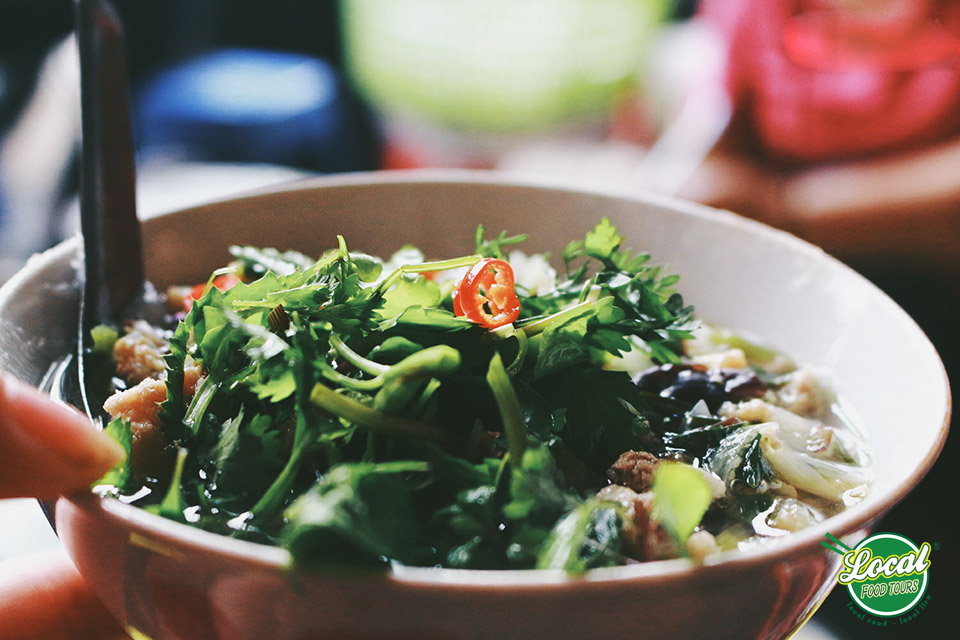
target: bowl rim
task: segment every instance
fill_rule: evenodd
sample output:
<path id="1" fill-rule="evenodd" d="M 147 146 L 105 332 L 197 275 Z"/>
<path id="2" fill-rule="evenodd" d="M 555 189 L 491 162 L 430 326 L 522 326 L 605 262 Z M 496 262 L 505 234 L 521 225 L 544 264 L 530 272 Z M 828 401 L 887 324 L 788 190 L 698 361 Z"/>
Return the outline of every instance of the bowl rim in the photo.
<path id="1" fill-rule="evenodd" d="M 945 394 L 942 420 L 921 463 L 911 471 L 905 480 L 884 495 L 853 506 L 810 527 L 747 550 L 724 551 L 700 564 L 684 558 L 648 562 L 591 570 L 577 577 L 558 570 L 482 570 L 397 566 L 379 576 L 408 585 L 458 587 L 548 587 L 577 582 L 610 584 L 643 579 L 677 579 L 695 574 L 707 574 L 722 570 L 745 570 L 796 554 L 823 551 L 820 545 L 827 531 L 840 537 L 858 538 L 918 484 L 935 462 L 943 448 L 949 428 L 952 409 L 952 395 L 946 370 L 932 343 L 915 321 L 883 291 L 845 264 L 814 245 L 787 232 L 731 212 L 664 195 L 592 185 L 574 185 L 549 177 L 481 170 L 417 169 L 338 174 L 300 179 L 191 207 L 152 216 L 148 221 L 169 216 L 188 215 L 192 211 L 213 206 L 229 206 L 230 202 L 307 190 L 393 185 L 436 184 L 526 188 L 612 198 L 674 210 L 684 215 L 740 226 L 790 245 L 794 250 L 816 254 L 816 259 L 831 262 L 831 268 L 839 269 L 888 302 L 901 321 L 920 338 L 938 365 Z M 60 498 L 82 511 L 105 518 L 147 537 L 160 547 L 184 547 L 279 571 L 288 571 L 292 564 L 288 550 L 264 544 L 231 538 L 158 516 L 113 498 L 101 498 L 91 493 Z M 76 239 L 70 239 L 34 258 L 0 289 L 0 308 L 9 297 L 10 293 L 29 278 L 33 270 L 78 251 Z"/>

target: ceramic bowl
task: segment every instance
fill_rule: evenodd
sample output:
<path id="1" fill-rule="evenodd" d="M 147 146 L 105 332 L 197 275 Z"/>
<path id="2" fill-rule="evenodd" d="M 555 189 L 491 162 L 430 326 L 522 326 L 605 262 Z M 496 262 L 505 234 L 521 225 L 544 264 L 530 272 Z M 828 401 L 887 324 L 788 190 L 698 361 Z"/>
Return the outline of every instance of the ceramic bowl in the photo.
<path id="1" fill-rule="evenodd" d="M 157 517 L 120 502 L 87 495 L 59 500 L 56 512 L 58 532 L 81 572 L 110 611 L 140 640 L 223 640 L 286 639 L 305 640 L 433 640 L 630 637 L 780 638 L 804 622 L 836 583 L 839 557 L 819 545 L 827 531 L 853 542 L 911 489 L 932 465 L 946 437 L 951 397 L 942 364 L 927 338 L 905 312 L 863 278 L 818 249 L 791 236 L 732 214 L 669 199 L 597 192 L 526 182 L 494 174 L 460 172 L 381 174 L 328 177 L 150 219 L 143 225 L 148 277 L 158 285 L 199 281 L 229 259 L 227 247 L 233 243 L 292 248 L 315 254 L 343 233 L 352 247 L 383 255 L 412 242 L 431 256 L 461 255 L 471 247 L 476 226 L 531 234 L 528 250 L 559 251 L 569 238 L 580 237 L 603 216 L 610 216 L 630 244 L 681 276 L 679 288 L 705 320 L 759 335 L 803 362 L 832 371 L 836 387 L 855 412 L 870 442 L 875 481 L 865 501 L 818 525 L 747 552 L 725 552 L 701 567 L 682 559 L 594 571 L 576 579 L 557 572 L 479 571 L 407 568 L 385 576 L 308 573 L 290 569 L 286 551 L 218 536 Z M 76 328 L 78 241 L 69 241 L 35 258 L 1 290 L 0 301 L 0 365 L 36 383 L 54 358 L 68 350 Z"/>

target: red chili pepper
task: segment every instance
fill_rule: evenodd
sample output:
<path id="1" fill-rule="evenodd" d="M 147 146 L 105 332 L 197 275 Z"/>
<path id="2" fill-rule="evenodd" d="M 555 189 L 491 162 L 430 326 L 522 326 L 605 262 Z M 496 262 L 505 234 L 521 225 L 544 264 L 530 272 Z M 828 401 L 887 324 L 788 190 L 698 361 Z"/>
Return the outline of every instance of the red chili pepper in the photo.
<path id="1" fill-rule="evenodd" d="M 213 279 L 212 285 L 220 291 L 225 291 L 231 288 L 239 282 L 237 276 L 228 273 L 217 276 Z M 191 293 L 190 297 L 194 300 L 198 300 L 202 296 L 206 289 L 206 283 L 195 284 L 191 289 Z"/>
<path id="2" fill-rule="evenodd" d="M 471 321 L 491 329 L 511 323 L 516 320 L 520 312 L 520 302 L 514 288 L 515 282 L 513 269 L 507 262 L 497 259 L 487 258 L 479 261 L 469 270 L 453 293 L 453 304 L 455 315 L 464 316 Z"/>

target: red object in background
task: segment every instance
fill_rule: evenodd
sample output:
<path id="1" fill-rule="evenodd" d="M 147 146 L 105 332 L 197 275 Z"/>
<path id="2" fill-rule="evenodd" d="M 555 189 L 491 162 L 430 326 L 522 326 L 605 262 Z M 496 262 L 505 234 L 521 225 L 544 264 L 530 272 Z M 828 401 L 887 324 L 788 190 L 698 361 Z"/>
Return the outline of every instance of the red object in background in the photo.
<path id="1" fill-rule="evenodd" d="M 953 0 L 905 0 L 898 2 L 861 3 L 856 10 L 839 8 L 844 2 L 822 0 L 702 0 L 699 16 L 720 28 L 730 44 L 727 81 L 740 119 L 745 120 L 766 153 L 785 160 L 822 161 L 896 150 L 960 134 L 960 3 Z M 890 5 L 885 16 L 881 6 Z"/>
<path id="2" fill-rule="evenodd" d="M 231 288 L 240 281 L 234 274 L 223 274 L 213 278 L 212 286 L 221 291 L 225 291 Z M 200 299 L 206 290 L 207 283 L 200 283 L 192 287 L 190 297 L 194 300 Z"/>

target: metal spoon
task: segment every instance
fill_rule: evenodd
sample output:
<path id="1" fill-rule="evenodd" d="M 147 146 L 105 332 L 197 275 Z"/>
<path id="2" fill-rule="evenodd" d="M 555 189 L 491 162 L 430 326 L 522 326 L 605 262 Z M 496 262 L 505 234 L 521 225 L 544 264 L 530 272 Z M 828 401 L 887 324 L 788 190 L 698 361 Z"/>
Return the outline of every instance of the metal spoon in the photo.
<path id="1" fill-rule="evenodd" d="M 143 267 L 139 221 L 136 212 L 134 155 L 129 113 L 122 27 L 115 11 L 108 0 L 75 0 L 76 32 L 80 59 L 82 147 L 81 160 L 80 215 L 84 250 L 84 284 L 80 307 L 76 351 L 54 365 L 40 386 L 57 399 L 77 406 L 97 422 L 102 416 L 98 400 L 89 395 L 86 377 L 85 356 L 91 345 L 90 330 L 97 325 L 118 318 L 124 308 L 140 296 L 143 289 Z"/>
<path id="2" fill-rule="evenodd" d="M 84 252 L 84 286 L 81 299 L 76 350 L 53 366 L 40 384 L 54 399 L 77 406 L 102 427 L 102 400 L 89 391 L 85 361 L 91 345 L 91 329 L 99 324 L 117 320 L 133 302 L 143 299 L 144 279 L 140 224 L 136 214 L 134 154 L 129 112 L 122 27 L 116 13 L 108 0 L 75 0 L 75 9 L 81 80 L 81 123 L 82 131 L 80 213 Z M 56 531 L 53 503 L 40 501 L 41 507 Z"/>
<path id="3" fill-rule="evenodd" d="M 80 63 L 82 140 L 80 204 L 81 231 L 83 235 L 85 280 L 80 310 L 77 362 L 80 393 L 84 410 L 92 417 L 100 416 L 102 398 L 92 399 L 86 379 L 85 355 L 90 347 L 90 330 L 98 324 L 118 320 L 125 309 L 143 295 L 144 279 L 140 223 L 136 214 L 134 149 L 129 114 L 123 33 L 119 18 L 108 0 L 76 0 L 75 6 Z"/>

